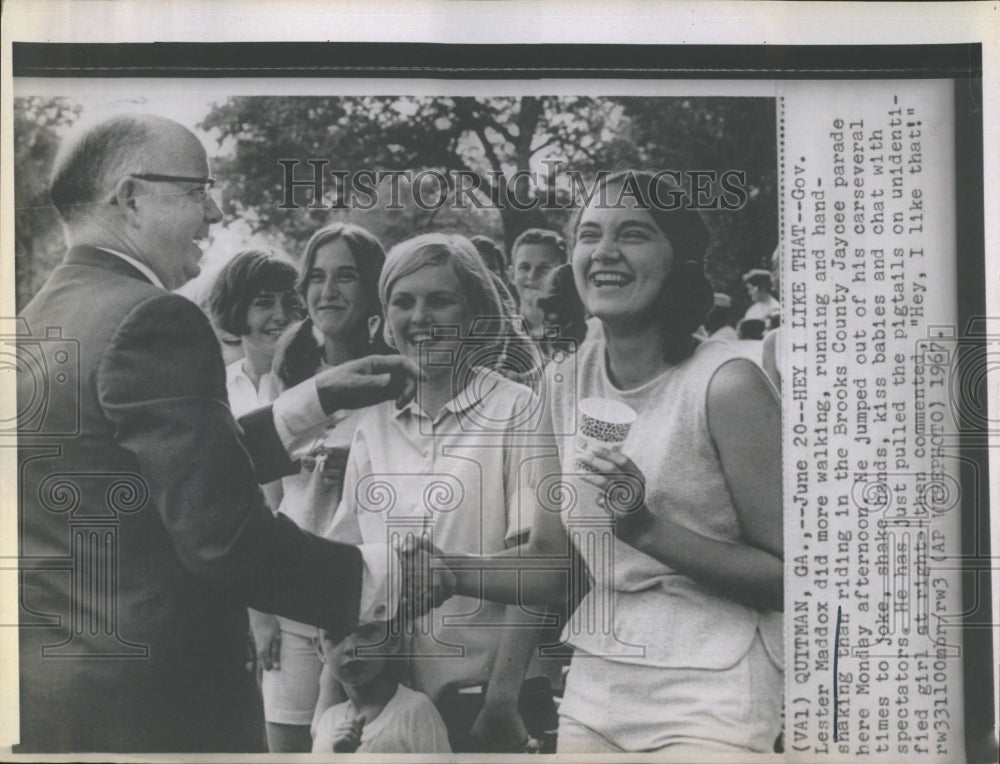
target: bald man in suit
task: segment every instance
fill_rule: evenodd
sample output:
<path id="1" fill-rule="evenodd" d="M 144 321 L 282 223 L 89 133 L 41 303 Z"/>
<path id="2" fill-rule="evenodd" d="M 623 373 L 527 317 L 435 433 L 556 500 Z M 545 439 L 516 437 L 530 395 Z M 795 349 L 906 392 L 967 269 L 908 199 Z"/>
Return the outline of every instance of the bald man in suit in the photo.
<path id="1" fill-rule="evenodd" d="M 177 122 L 154 116 L 122 116 L 91 126 L 66 146 L 55 164 L 51 193 L 62 218 L 69 248 L 64 260 L 22 313 L 21 360 L 48 362 L 47 398 L 41 409 L 27 405 L 38 395 L 38 377 L 19 374 L 20 646 L 21 752 L 263 752 L 262 718 L 254 674 L 247 667 L 247 605 L 346 635 L 361 620 L 388 618 L 395 612 L 396 552 L 382 545 L 354 548 L 313 537 L 268 509 L 257 485 L 291 469 L 286 452 L 333 412 L 404 395 L 417 369 L 400 357 L 375 357 L 336 367 L 289 391 L 273 405 L 236 423 L 227 406 L 224 368 L 214 331 L 196 305 L 171 291 L 199 273 L 200 241 L 222 214 L 207 191 L 213 182 L 204 148 L 193 134 Z"/>

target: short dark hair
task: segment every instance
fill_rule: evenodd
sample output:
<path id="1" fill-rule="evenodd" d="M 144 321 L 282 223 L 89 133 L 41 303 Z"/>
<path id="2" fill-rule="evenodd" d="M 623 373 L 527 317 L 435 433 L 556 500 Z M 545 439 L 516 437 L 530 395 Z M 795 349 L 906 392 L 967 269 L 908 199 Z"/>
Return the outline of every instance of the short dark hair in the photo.
<path id="1" fill-rule="evenodd" d="M 486 236 L 482 235 L 474 235 L 469 239 L 475 247 L 489 269 L 498 275 L 502 275 L 507 266 L 506 259 L 502 250 L 493 240 Z"/>
<path id="2" fill-rule="evenodd" d="M 126 173 L 127 164 L 147 146 L 150 140 L 154 118 L 136 115 L 118 115 L 94 125 L 68 143 L 57 157 L 53 170 L 50 186 L 50 196 L 62 219 L 67 222 L 77 219 L 87 206 L 98 202 L 114 175 Z"/>
<path id="3" fill-rule="evenodd" d="M 546 322 L 550 313 L 558 314 L 560 339 L 572 339 L 579 343 L 583 341 L 587 333 L 586 310 L 577 291 L 571 263 L 564 263 L 548 273 L 543 284 L 542 295 L 538 299 L 537 304 L 546 315 Z"/>
<path id="4" fill-rule="evenodd" d="M 556 252 L 560 263 L 566 263 L 568 259 L 568 251 L 565 239 L 558 233 L 551 230 L 539 228 L 531 228 L 521 233 L 515 240 L 511 248 L 511 263 L 513 264 L 517 249 L 524 245 L 534 244 L 551 246 Z"/>
<path id="5" fill-rule="evenodd" d="M 772 286 L 772 278 L 769 272 L 761 270 L 754 270 L 743 276 L 744 283 L 769 292 Z"/>
<path id="6" fill-rule="evenodd" d="M 216 321 L 223 330 L 233 335 L 244 336 L 250 332 L 245 318 L 252 300 L 263 292 L 289 292 L 293 290 L 296 278 L 296 270 L 292 264 L 276 255 L 262 250 L 245 250 L 234 256 L 223 268 L 215 280 L 209 299 L 209 306 Z M 298 316 L 289 316 L 291 321 Z"/>
<path id="7" fill-rule="evenodd" d="M 658 301 L 659 319 L 664 332 L 664 359 L 671 363 L 682 361 L 693 353 L 697 343 L 692 335 L 703 322 L 713 303 L 713 288 L 704 273 L 704 259 L 710 238 L 708 229 L 698 212 L 690 208 L 690 194 L 676 183 L 667 173 L 642 170 L 623 170 L 597 179 L 592 198 L 601 198 L 596 194 L 602 186 L 622 186 L 652 218 L 655 224 L 669 241 L 674 253 L 674 268 L 664 283 L 662 299 Z M 580 207 L 572 218 L 570 231 L 574 237 L 585 207 Z M 681 198 L 680 204 L 664 204 L 663 200 Z"/>
<path id="8" fill-rule="evenodd" d="M 759 340 L 763 339 L 765 328 L 765 321 L 758 319 L 743 319 L 738 326 L 738 335 L 739 339 L 755 340 Z"/>

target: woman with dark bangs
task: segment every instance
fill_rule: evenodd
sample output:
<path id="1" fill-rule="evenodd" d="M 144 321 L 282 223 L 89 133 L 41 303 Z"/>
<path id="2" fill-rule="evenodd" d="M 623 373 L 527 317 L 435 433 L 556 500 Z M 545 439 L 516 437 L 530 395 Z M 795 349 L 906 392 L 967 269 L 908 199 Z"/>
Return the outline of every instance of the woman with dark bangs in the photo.
<path id="1" fill-rule="evenodd" d="M 381 315 L 377 285 L 386 254 L 380 242 L 370 232 L 353 224 L 336 223 L 320 229 L 307 241 L 296 286 L 308 313 L 304 321 L 290 328 L 279 344 L 273 363 L 276 393 L 295 385 L 322 370 L 367 355 L 388 352 L 381 338 Z M 270 752 L 310 752 L 312 745 L 310 730 L 319 691 L 320 663 L 313 644 L 316 628 L 287 619 L 251 611 L 251 624 L 263 673 L 262 683 L 268 744 Z M 302 529 L 321 535 L 339 503 L 345 465 L 359 411 L 343 411 L 330 416 L 325 437 L 318 439 L 303 459 L 300 473 L 283 479 L 279 511 L 294 520 Z"/>
<path id="2" fill-rule="evenodd" d="M 216 279 L 209 297 L 209 307 L 216 323 L 224 332 L 239 338 L 244 357 L 226 366 L 227 389 L 234 416 L 238 417 L 270 402 L 274 397 L 268 378 L 279 339 L 291 322 L 298 320 L 302 313 L 301 303 L 294 289 L 296 271 L 292 264 L 279 256 L 260 250 L 245 250 L 235 255 L 222 269 Z"/>
<path id="3" fill-rule="evenodd" d="M 572 557 L 564 572 L 522 573 L 517 585 L 502 576 L 456 571 L 457 593 L 504 602 L 543 603 L 566 597 L 567 582 L 580 584 L 574 554 L 585 561 L 594 582 L 563 633 L 574 651 L 560 712 L 557 751 L 595 753 L 661 751 L 682 756 L 701 751 L 771 751 L 780 729 L 783 685 L 782 649 L 783 569 L 779 402 L 763 371 L 722 342 L 700 341 L 693 337 L 712 303 L 712 290 L 702 271 L 709 233 L 698 214 L 687 207 L 664 204 L 680 194 L 661 173 L 623 172 L 604 179 L 608 194 L 596 194 L 574 221 L 572 263 L 575 283 L 588 313 L 600 319 L 601 335 L 582 344 L 576 356 L 576 385 L 555 384 L 561 370 L 550 364 L 546 392 L 561 465 L 550 467 L 550 477 L 561 475 L 567 489 L 546 494 L 562 502 L 536 514 L 526 556 Z M 601 449 L 580 455 L 574 441 L 578 400 L 593 397 L 625 403 L 638 414 L 619 453 Z"/>

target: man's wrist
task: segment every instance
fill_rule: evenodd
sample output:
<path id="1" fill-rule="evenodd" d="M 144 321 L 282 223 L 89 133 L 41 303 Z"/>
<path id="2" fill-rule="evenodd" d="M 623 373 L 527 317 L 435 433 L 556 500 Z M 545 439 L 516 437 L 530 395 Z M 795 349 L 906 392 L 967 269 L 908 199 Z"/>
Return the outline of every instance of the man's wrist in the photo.
<path id="1" fill-rule="evenodd" d="M 326 416 L 329 416 L 341 408 L 339 401 L 340 395 L 334 390 L 329 387 L 316 384 L 314 379 L 313 383 L 315 386 L 320 406 Z"/>
<path id="2" fill-rule="evenodd" d="M 326 416 L 315 380 L 309 379 L 283 392 L 272 404 L 272 412 L 276 431 L 289 454 L 295 458 L 300 450 L 307 442 L 311 444 L 313 437 L 325 426 Z"/>

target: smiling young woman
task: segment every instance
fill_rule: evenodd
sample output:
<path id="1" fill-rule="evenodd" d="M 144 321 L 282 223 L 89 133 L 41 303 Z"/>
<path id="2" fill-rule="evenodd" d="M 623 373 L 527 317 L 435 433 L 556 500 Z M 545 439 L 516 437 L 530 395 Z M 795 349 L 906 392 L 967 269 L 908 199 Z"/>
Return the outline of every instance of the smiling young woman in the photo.
<path id="1" fill-rule="evenodd" d="M 214 282 L 209 302 L 216 324 L 226 333 L 239 337 L 244 357 L 227 365 L 227 388 L 234 415 L 240 416 L 270 401 L 273 396 L 267 390 L 261 391 L 261 381 L 270 371 L 279 338 L 289 325 L 301 317 L 301 304 L 294 288 L 296 273 L 294 266 L 285 258 L 260 250 L 245 250 L 235 255 L 222 269 Z"/>
<path id="2" fill-rule="evenodd" d="M 324 368 L 386 350 L 381 340 L 381 314 L 376 286 L 386 256 L 382 245 L 368 230 L 352 224 L 338 223 L 320 228 L 306 244 L 296 286 L 307 313 L 305 320 L 290 327 L 279 342 L 273 365 L 276 391 L 284 390 L 312 376 Z M 310 725 L 316 705 L 322 668 L 312 644 L 315 628 L 291 620 L 251 611 L 251 625 L 263 674 L 261 679 L 269 751 L 275 753 L 311 751 Z M 318 535 L 324 531 L 340 500 L 345 465 L 359 412 L 337 412 L 327 421 L 327 431 L 303 457 L 300 473 L 284 478 L 273 505 L 303 529 Z"/>
<path id="3" fill-rule="evenodd" d="M 709 233 L 697 213 L 682 205 L 665 208 L 656 201 L 675 197 L 665 175 L 628 171 L 603 179 L 607 194 L 596 194 L 574 222 L 572 260 L 576 286 L 588 311 L 602 322 L 601 336 L 583 343 L 577 354 L 577 385 L 547 384 L 547 410 L 557 441 L 563 479 L 573 487 L 561 495 L 573 501 L 560 512 L 537 512 L 526 555 L 562 556 L 571 537 L 594 580 L 563 636 L 575 649 L 560 710 L 557 752 L 688 751 L 770 751 L 779 732 L 782 701 L 782 522 L 780 466 L 780 412 L 777 397 L 762 371 L 720 342 L 699 340 L 693 335 L 712 305 L 712 291 L 702 271 Z M 592 396 L 625 403 L 638 414 L 619 453 L 603 452 L 581 457 L 573 443 L 578 401 Z M 516 587 L 500 576 L 457 573 L 458 592 L 505 602 L 540 603 L 567 596 L 564 576 L 523 576 Z M 613 520 L 613 559 L 608 557 L 609 545 L 585 521 Z M 624 474 L 635 489 L 627 509 L 613 499 Z M 614 614 L 613 629 L 586 629 L 586 623 L 608 611 Z M 585 479 L 579 475 L 578 460 L 588 469 Z M 566 562 L 571 581 L 579 569 Z"/>
<path id="4" fill-rule="evenodd" d="M 537 407 L 532 390 L 499 374 L 505 338 L 531 341 L 519 332 L 497 278 L 490 273 L 471 242 L 462 236 L 431 232 L 402 241 L 389 251 L 378 289 L 386 311 L 386 338 L 390 344 L 419 365 L 423 373 L 414 400 L 398 411 L 392 404 L 372 406 L 361 413 L 346 469 L 343 498 L 325 537 L 352 544 L 385 543 L 395 533 L 426 532 L 445 549 L 465 554 L 493 553 L 517 546 L 529 532 L 536 493 L 526 468 L 535 454 L 514 426 Z M 522 750 L 528 735 L 516 703 L 537 637 L 533 615 L 499 605 L 455 596 L 419 620 L 407 638 L 409 686 L 426 694 L 441 707 L 456 752 Z M 458 696 L 460 689 L 486 684 L 482 710 L 464 714 L 476 696 Z M 492 329 L 487 336 L 478 332 L 482 326 Z M 387 507 L 379 499 L 390 497 Z"/>

